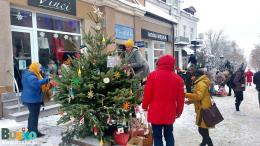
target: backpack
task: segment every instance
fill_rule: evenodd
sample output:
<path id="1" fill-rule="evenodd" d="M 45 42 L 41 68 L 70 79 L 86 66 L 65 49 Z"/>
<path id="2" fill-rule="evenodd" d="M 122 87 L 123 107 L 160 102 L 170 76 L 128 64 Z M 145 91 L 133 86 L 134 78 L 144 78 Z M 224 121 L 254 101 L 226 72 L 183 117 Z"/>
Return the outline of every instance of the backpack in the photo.
<path id="1" fill-rule="evenodd" d="M 237 73 L 233 73 L 230 78 L 227 84 L 227 85 L 233 89 L 237 86 L 234 84 L 234 81 L 236 74 Z"/>

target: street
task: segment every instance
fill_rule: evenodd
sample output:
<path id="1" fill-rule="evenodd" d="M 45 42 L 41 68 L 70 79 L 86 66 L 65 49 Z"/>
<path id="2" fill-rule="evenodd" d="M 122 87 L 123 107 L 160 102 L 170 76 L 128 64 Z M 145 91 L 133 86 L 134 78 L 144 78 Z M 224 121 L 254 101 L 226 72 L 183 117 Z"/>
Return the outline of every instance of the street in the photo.
<path id="1" fill-rule="evenodd" d="M 210 135 L 212 139 L 215 146 L 260 146 L 260 125 L 259 127 L 260 119 L 260 109 L 258 103 L 257 93 L 254 86 L 248 87 L 244 93 L 244 100 L 241 105 L 240 112 L 236 112 L 234 103 L 235 101 L 234 95 L 232 92 L 232 96 L 226 97 L 213 97 L 218 107 L 224 118 L 224 121 L 222 122 L 213 129 L 210 129 Z M 188 105 L 190 106 L 185 105 L 184 109 L 183 114 L 180 119 L 178 119 L 174 125 L 174 133 L 176 144 L 176 146 L 198 146 L 201 141 L 201 137 L 198 132 L 198 128 L 195 124 L 195 114 L 193 105 Z"/>

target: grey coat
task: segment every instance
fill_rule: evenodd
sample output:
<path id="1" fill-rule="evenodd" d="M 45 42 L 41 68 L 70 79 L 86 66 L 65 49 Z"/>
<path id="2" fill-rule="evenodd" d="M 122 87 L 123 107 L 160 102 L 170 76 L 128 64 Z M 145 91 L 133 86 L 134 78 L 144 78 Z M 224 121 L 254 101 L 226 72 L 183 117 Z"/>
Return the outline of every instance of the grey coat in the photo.
<path id="1" fill-rule="evenodd" d="M 131 53 L 126 55 L 126 63 L 130 65 L 133 69 L 136 75 L 140 76 L 141 79 L 146 78 L 148 76 L 149 72 L 150 72 L 148 63 L 146 61 L 142 56 L 140 51 L 136 48 L 133 48 L 132 52 Z"/>

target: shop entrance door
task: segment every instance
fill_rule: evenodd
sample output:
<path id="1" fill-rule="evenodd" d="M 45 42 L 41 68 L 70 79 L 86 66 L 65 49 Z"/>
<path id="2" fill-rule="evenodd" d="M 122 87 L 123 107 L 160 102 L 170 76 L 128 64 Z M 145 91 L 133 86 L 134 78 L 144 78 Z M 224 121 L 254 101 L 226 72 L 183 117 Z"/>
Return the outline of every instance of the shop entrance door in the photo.
<path id="1" fill-rule="evenodd" d="M 14 73 L 14 77 L 16 80 L 19 90 L 20 91 L 22 91 L 22 86 L 21 82 L 22 72 L 28 68 L 32 61 L 32 47 L 33 45 L 32 32 L 31 30 L 19 29 L 12 29 L 12 37 L 13 51 L 13 55 Z"/>

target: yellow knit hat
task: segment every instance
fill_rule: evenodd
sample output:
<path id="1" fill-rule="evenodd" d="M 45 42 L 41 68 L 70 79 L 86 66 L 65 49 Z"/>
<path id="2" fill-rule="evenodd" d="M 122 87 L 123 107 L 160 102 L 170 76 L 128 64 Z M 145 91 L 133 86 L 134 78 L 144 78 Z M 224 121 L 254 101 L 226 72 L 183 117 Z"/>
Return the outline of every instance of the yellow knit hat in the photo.
<path id="1" fill-rule="evenodd" d="M 129 39 L 124 43 L 125 47 L 134 47 L 134 41 L 131 39 Z"/>

